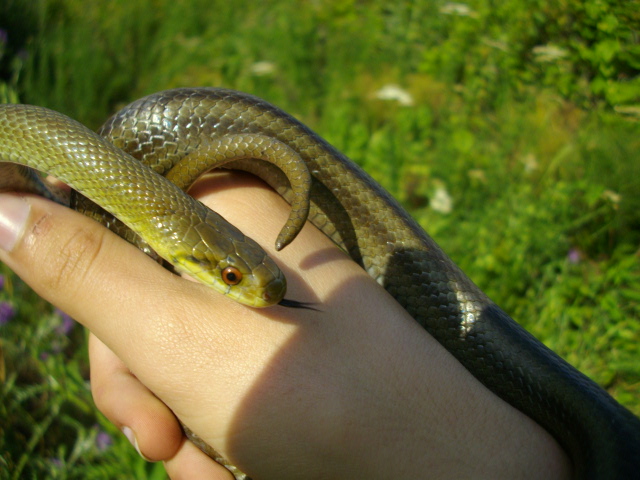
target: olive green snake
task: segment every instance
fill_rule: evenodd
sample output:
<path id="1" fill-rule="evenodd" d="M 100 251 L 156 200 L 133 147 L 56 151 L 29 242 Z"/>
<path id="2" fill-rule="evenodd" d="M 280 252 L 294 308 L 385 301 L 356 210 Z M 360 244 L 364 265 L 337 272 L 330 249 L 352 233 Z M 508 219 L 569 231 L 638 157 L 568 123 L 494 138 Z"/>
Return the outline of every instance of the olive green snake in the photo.
<path id="1" fill-rule="evenodd" d="M 123 230 L 120 223 L 111 221 L 110 227 L 138 245 L 238 302 L 259 308 L 276 304 L 304 306 L 293 300 L 285 299 L 286 280 L 277 266 L 256 243 L 201 204 L 182 192 L 200 175 L 214 166 L 244 170 L 260 176 L 292 205 L 291 215 L 277 240 L 278 249 L 289 244 L 307 219 L 350 255 L 479 380 L 493 392 L 540 424 L 556 438 L 572 459 L 576 478 L 617 479 L 640 477 L 640 420 L 616 402 L 609 394 L 538 341 L 493 303 L 447 256 L 407 212 L 364 171 L 304 125 L 276 107 L 254 96 L 226 89 L 198 88 L 168 90 L 135 101 L 110 118 L 96 134 L 66 116 L 43 108 L 24 105 L 0 105 L 0 163 L 0 190 L 42 191 L 40 178 L 30 175 L 25 166 L 53 175 L 82 194 L 72 201 L 74 207 L 95 217 L 104 217 L 84 196 L 115 216 L 136 234 Z M 209 454 L 226 463 L 186 427 L 187 435 Z M 227 464 L 237 478 L 245 476 Z"/>

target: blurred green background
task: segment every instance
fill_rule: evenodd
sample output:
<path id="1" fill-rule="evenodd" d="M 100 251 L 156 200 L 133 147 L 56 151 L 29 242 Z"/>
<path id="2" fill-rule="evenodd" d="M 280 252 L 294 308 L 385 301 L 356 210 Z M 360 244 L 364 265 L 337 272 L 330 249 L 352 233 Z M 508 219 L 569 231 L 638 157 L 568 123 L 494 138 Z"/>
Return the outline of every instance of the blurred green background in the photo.
<path id="1" fill-rule="evenodd" d="M 116 109 L 145 94 L 177 86 L 226 86 L 259 95 L 292 113 L 356 161 L 393 193 L 483 290 L 542 341 L 603 386 L 639 416 L 640 410 L 640 3 L 636 0 L 475 0 L 462 3 L 439 1 L 390 2 L 385 0 L 246 1 L 102 0 L 4 0 L 0 6 L 0 102 L 32 103 L 60 111 L 96 129 Z M 85 334 L 73 321 L 38 298 L 1 264 L 0 329 L 4 358 L 0 365 L 0 478 L 165 478 L 163 466 L 144 463 L 116 429 L 95 411 L 89 392 Z"/>

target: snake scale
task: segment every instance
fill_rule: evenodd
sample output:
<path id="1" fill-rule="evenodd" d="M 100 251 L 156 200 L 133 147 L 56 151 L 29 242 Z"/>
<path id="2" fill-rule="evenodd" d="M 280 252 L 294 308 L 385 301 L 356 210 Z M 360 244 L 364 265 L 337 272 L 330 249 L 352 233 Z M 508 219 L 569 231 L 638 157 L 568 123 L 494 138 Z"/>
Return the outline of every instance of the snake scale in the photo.
<path id="1" fill-rule="evenodd" d="M 540 424 L 555 437 L 572 458 L 576 479 L 623 479 L 640 477 L 640 420 L 616 402 L 608 393 L 560 358 L 510 318 L 467 277 L 400 205 L 359 167 L 300 122 L 278 108 L 254 96 L 228 89 L 196 88 L 162 91 L 133 102 L 109 119 L 96 135 L 69 118 L 43 108 L 20 105 L 0 105 L 0 161 L 28 166 L 55 176 L 83 194 L 71 202 L 80 210 L 101 218 L 103 214 L 82 197 L 91 199 L 144 237 L 144 242 L 127 232 L 129 239 L 236 300 L 251 306 L 300 305 L 285 299 L 286 281 L 274 262 L 254 242 L 212 212 L 180 191 L 213 165 L 244 170 L 262 177 L 292 205 L 292 214 L 277 241 L 278 249 L 290 242 L 307 218 L 344 250 L 383 286 L 412 316 L 490 390 Z M 40 180 L 25 173 L 22 166 L 3 164 L 0 189 L 31 190 Z M 185 427 L 188 436 L 209 454 L 220 460 L 213 450 Z M 104 188 L 92 169 L 111 179 L 109 188 Z M 111 221 L 111 228 L 119 232 L 121 225 Z M 227 464 L 237 478 L 245 476 Z M 145 163 L 131 162 L 129 155 Z"/>

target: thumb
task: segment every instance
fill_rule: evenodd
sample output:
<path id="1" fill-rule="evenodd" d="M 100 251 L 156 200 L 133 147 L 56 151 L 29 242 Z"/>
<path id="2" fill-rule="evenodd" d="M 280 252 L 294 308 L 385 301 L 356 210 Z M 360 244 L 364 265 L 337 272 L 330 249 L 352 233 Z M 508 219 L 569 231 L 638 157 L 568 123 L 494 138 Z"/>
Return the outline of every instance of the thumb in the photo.
<path id="1" fill-rule="evenodd" d="M 104 284 L 101 277 L 106 269 L 99 268 L 106 262 L 133 255 L 126 244 L 117 241 L 107 230 L 96 223 L 68 209 L 37 197 L 3 193 L 0 197 L 0 259 L 36 290 L 37 293 L 75 316 L 78 312 L 73 312 L 77 299 L 77 292 L 80 288 L 93 290 L 96 284 Z"/>

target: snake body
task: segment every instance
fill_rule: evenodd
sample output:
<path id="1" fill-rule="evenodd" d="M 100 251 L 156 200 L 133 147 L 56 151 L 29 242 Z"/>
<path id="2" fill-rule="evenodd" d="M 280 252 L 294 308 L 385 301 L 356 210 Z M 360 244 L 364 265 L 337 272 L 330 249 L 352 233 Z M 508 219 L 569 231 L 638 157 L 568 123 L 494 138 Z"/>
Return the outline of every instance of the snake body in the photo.
<path id="1" fill-rule="evenodd" d="M 571 456 L 576 478 L 611 479 L 637 478 L 640 473 L 640 420 L 617 403 L 608 393 L 548 349 L 493 303 L 448 257 L 432 239 L 390 195 L 354 163 L 293 117 L 257 97 L 226 89 L 195 88 L 163 91 L 133 102 L 108 120 L 96 135 L 41 108 L 21 106 L 0 106 L 0 161 L 22 163 L 58 177 L 145 235 L 149 227 L 139 228 L 139 222 L 163 225 L 159 235 L 193 243 L 178 255 L 156 238 L 144 239 L 166 260 L 184 259 L 181 269 L 201 265 L 200 280 L 212 282 L 222 292 L 251 305 L 239 287 L 221 284 L 219 277 L 229 265 L 240 268 L 243 282 L 260 270 L 258 306 L 275 303 L 283 298 L 285 282 L 275 264 L 250 240 L 193 200 L 185 200 L 178 187 L 168 187 L 157 173 L 166 174 L 182 188 L 212 166 L 207 159 L 222 147 L 233 152 L 225 157 L 226 167 L 248 171 L 263 178 L 295 207 L 280 247 L 292 239 L 307 215 L 310 221 L 350 255 L 485 386 L 548 430 Z M 104 168 L 92 161 L 99 156 L 115 164 L 129 184 L 104 187 L 85 168 Z M 254 137 L 268 143 L 268 149 L 284 147 L 296 173 L 285 173 L 262 155 L 265 149 L 245 152 Z M 124 189 L 140 196 L 124 214 L 111 204 L 120 202 Z M 186 233 L 168 218 L 175 214 L 190 216 L 192 210 L 197 212 Z M 150 167 L 120 166 L 129 154 Z M 158 207 L 157 198 L 176 195 L 181 198 Z M 218 251 L 213 255 L 201 252 L 206 246 Z M 68 164 L 69 157 L 79 157 L 79 164 Z M 179 162 L 186 157 L 194 161 L 187 166 Z M 230 235 L 231 240 L 218 240 L 218 235 Z M 46 157 L 46 161 L 32 161 L 32 157 Z M 212 232 L 200 226 L 212 224 Z"/>

